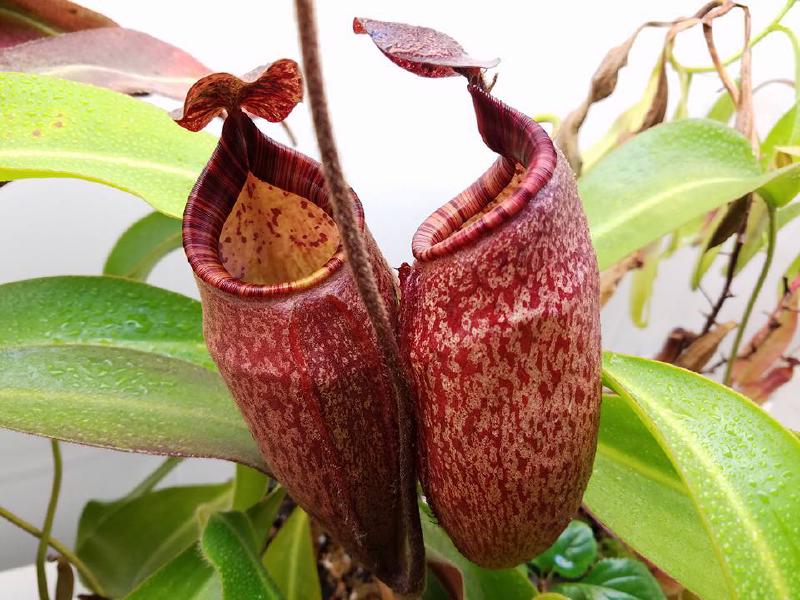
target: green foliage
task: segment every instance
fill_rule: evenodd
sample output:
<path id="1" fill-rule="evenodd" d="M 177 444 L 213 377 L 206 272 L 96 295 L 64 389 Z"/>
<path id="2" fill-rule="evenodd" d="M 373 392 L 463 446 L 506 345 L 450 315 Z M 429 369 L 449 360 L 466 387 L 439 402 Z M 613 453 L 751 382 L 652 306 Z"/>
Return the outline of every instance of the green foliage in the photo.
<path id="1" fill-rule="evenodd" d="M 270 479 L 263 473 L 241 464 L 236 464 L 236 475 L 234 481 L 234 492 L 232 508 L 236 510 L 244 510 L 255 504 L 263 497 Z"/>
<path id="2" fill-rule="evenodd" d="M 203 556 L 198 542 L 189 547 L 171 561 L 163 566 L 147 579 L 127 596 L 125 600 L 162 600 L 168 598 L 187 600 L 219 600 L 222 596 L 222 584 L 218 574 Z"/>
<path id="3" fill-rule="evenodd" d="M 84 444 L 146 453 L 224 458 L 264 469 L 263 461 L 221 378 L 209 370 L 179 360 L 133 350 L 85 345 L 35 347 L 0 347 L 0 427 Z"/>
<path id="4" fill-rule="evenodd" d="M 210 517 L 201 537 L 202 552 L 222 578 L 223 600 L 240 600 L 245 598 L 255 600 L 280 600 L 283 596 L 262 565 L 256 545 L 256 540 L 249 521 L 244 513 L 235 511 L 214 513 Z"/>
<path id="5" fill-rule="evenodd" d="M 3 145 L 0 151 L 0 181 L 34 177 L 74 177 L 103 183 L 140 196 L 158 211 L 179 218 L 193 184 L 217 142 L 211 135 L 184 131 L 161 109 L 127 96 L 96 87 L 48 77 L 15 73 L 1 73 L 0 78 L 0 101 L 5 115 L 14 115 L 13 119 L 3 118 Z"/>
<path id="6" fill-rule="evenodd" d="M 635 560 L 624 559 L 605 559 L 597 563 L 590 573 L 579 582 L 561 583 L 552 589 L 572 600 L 657 600 L 665 598 L 663 593 L 657 582 L 645 564 Z"/>
<path id="7" fill-rule="evenodd" d="M 687 119 L 661 125 L 645 131 L 610 153 L 578 181 L 600 268 L 605 269 L 631 253 L 712 209 L 723 205 L 761 187 L 770 198 L 782 184 L 794 181 L 800 174 L 800 166 L 791 165 L 780 170 L 763 173 L 751 150 L 749 143 L 735 131 L 711 120 Z"/>
<path id="8" fill-rule="evenodd" d="M 181 247 L 181 222 L 158 212 L 154 212 L 142 218 L 126 230 L 118 240 L 109 255 L 104 267 L 104 274 L 111 275 L 144 281 L 158 262 L 171 251 Z"/>
<path id="9" fill-rule="evenodd" d="M 286 600 L 321 600 L 321 590 L 317 570 L 316 555 L 312 539 L 310 517 L 298 506 L 292 512 L 268 547 L 263 558 L 263 564 L 282 593 Z"/>
<path id="10" fill-rule="evenodd" d="M 722 574 L 723 588 L 701 593 L 705 597 L 747 597 L 766 594 L 772 597 L 793 597 L 800 594 L 800 556 L 794 549 L 800 526 L 795 518 L 800 512 L 800 497 L 787 491 L 800 487 L 800 441 L 766 413 L 745 397 L 699 375 L 665 364 L 639 358 L 607 354 L 604 360 L 604 384 L 618 393 L 629 404 L 653 435 L 679 475 L 704 526 Z M 672 570 L 669 563 L 658 563 L 667 571 L 683 582 Z M 632 546 L 642 551 L 635 538 L 640 536 L 633 532 Z M 695 572 L 694 578 L 709 577 L 709 572 Z M 629 505 L 641 504 L 634 497 L 628 497 Z M 659 527 L 662 537 L 669 530 Z"/>
<path id="11" fill-rule="evenodd" d="M 551 547 L 529 563 L 536 567 L 541 574 L 546 575 L 552 572 L 570 579 L 579 577 L 585 573 L 596 558 L 598 550 L 596 541 L 592 530 L 587 524 L 580 521 L 572 521 Z"/>
<path id="12" fill-rule="evenodd" d="M 205 504 L 214 510 L 230 506 L 231 488 L 230 484 L 213 485 L 169 488 L 149 493 L 130 500 L 125 499 L 113 502 L 93 501 L 87 504 L 80 518 L 76 543 L 76 553 L 91 570 L 106 591 L 115 597 L 124 596 L 157 569 L 187 549 L 197 538 L 200 530 L 195 514 L 198 505 Z"/>
<path id="13" fill-rule="evenodd" d="M 493 570 L 485 569 L 474 564 L 461 555 L 443 530 L 435 524 L 429 508 L 425 504 L 420 504 L 421 519 L 428 562 L 437 563 L 439 569 L 446 569 L 454 575 L 452 579 L 460 580 L 464 600 L 492 600 L 498 598 L 510 600 L 529 600 L 535 593 L 535 589 L 528 579 L 524 568 Z"/>
<path id="14" fill-rule="evenodd" d="M 207 369 L 215 369 L 206 349 L 202 334 L 200 303 L 184 296 L 145 284 L 108 277 L 63 276 L 28 280 L 0 285 L 0 347 L 55 348 L 67 349 L 76 346 L 92 346 L 134 350 L 182 360 Z"/>

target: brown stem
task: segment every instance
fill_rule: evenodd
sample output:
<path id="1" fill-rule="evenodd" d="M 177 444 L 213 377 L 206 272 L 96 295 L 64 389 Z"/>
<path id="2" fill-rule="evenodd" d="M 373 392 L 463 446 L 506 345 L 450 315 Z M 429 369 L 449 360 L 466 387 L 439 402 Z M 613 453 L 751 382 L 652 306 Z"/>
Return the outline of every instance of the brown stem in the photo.
<path id="1" fill-rule="evenodd" d="M 343 246 L 356 283 L 372 323 L 384 359 L 392 375 L 397 407 L 399 430 L 399 448 L 400 498 L 403 521 L 403 555 L 405 559 L 403 581 L 387 582 L 399 592 L 413 597 L 421 594 L 424 574 L 424 553 L 417 505 L 415 463 L 414 458 L 415 440 L 410 391 L 408 387 L 394 330 L 386 307 L 379 292 L 364 239 L 359 228 L 355 207 L 351 199 L 350 191 L 343 174 L 332 130 L 323 81 L 313 0 L 295 0 L 303 63 L 311 110 L 327 187 L 332 201 L 334 217 L 342 235 Z"/>

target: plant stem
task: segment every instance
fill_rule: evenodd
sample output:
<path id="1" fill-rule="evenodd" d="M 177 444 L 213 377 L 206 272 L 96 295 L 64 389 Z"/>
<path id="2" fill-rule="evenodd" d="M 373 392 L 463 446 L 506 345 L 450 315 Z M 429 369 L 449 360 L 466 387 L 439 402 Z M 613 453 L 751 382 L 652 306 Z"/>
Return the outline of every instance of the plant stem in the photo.
<path id="1" fill-rule="evenodd" d="M 150 474 L 125 496 L 125 500 L 132 500 L 149 492 L 165 477 L 181 463 L 183 459 L 176 457 L 168 457 Z"/>
<path id="2" fill-rule="evenodd" d="M 774 27 L 779 24 L 782 19 L 791 8 L 795 4 L 796 0 L 788 0 L 779 12 L 767 26 L 751 39 L 749 44 L 749 48 L 753 47 L 774 30 Z M 716 70 L 715 66 L 711 65 L 705 66 L 689 66 L 680 64 L 673 56 L 672 61 L 674 65 L 678 65 L 679 70 L 691 73 L 705 73 L 712 72 Z M 739 59 L 743 55 L 744 48 L 722 61 L 722 66 L 727 66 Z"/>
<path id="3" fill-rule="evenodd" d="M 99 594 L 105 596 L 103 589 L 90 570 L 72 551 L 56 538 L 49 537 L 48 541 L 48 545 L 54 549 L 71 563 L 83 577 L 92 589 Z M 42 540 L 42 531 L 30 523 L 0 505 L 0 516 L 19 528 L 36 537 Z"/>
<path id="4" fill-rule="evenodd" d="M 768 204 L 768 236 L 766 252 L 766 256 L 761 271 L 751 294 L 749 298 L 735 337 L 723 379 L 724 385 L 730 385 L 733 365 L 738 355 L 743 336 L 756 302 L 770 269 L 773 259 L 777 236 L 776 209 L 772 204 Z"/>
<path id="5" fill-rule="evenodd" d="M 51 492 L 36 555 L 36 565 L 38 589 L 40 600 L 49 600 L 49 594 L 45 567 L 46 555 L 61 486 L 62 476 L 62 462 L 59 441 L 51 439 L 51 448 L 53 460 L 53 478 Z"/>
<path id="6" fill-rule="evenodd" d="M 313 0 L 295 0 L 301 49 L 311 111 L 327 188 L 331 198 L 335 222 L 341 233 L 343 245 L 355 282 L 372 324 L 381 353 L 390 373 L 395 394 L 398 425 L 398 443 L 399 491 L 402 525 L 403 569 L 402 580 L 389 583 L 400 592 L 417 598 L 421 593 L 424 576 L 424 552 L 417 504 L 415 462 L 415 437 L 411 398 L 399 349 L 387 308 L 379 291 L 369 256 L 364 236 L 360 230 L 351 192 L 345 180 L 335 142 L 324 88 Z"/>

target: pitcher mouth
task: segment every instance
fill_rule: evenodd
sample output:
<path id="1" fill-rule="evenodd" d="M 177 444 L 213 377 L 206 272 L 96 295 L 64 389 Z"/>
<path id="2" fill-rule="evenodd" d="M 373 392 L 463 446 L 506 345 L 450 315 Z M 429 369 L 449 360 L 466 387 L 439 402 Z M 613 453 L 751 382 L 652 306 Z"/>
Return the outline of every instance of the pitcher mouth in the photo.
<path id="1" fill-rule="evenodd" d="M 208 164 L 196 183 L 189 197 L 184 214 L 182 232 L 185 252 L 195 275 L 204 282 L 222 291 L 241 297 L 267 298 L 286 295 L 316 286 L 326 280 L 342 266 L 345 260 L 344 249 L 339 241 L 328 260 L 312 271 L 286 281 L 263 283 L 255 283 L 240 270 L 231 273 L 224 263 L 231 267 L 230 256 L 223 251 L 226 241 L 230 242 L 229 221 L 240 197 L 251 186 L 261 183 L 312 205 L 332 223 L 332 212 L 320 164 L 310 158 L 267 137 L 242 113 L 233 113 L 226 119 L 221 138 Z M 356 195 L 352 193 L 360 229 L 364 229 L 363 209 Z M 269 215 L 259 215 L 260 223 L 269 228 Z"/>
<path id="2" fill-rule="evenodd" d="M 474 85 L 470 85 L 469 90 L 472 96 L 479 130 L 485 143 L 501 157 L 472 185 L 430 215 L 418 228 L 412 240 L 412 253 L 417 260 L 424 262 L 448 255 L 476 241 L 510 220 L 523 209 L 550 180 L 556 167 L 557 155 L 551 139 L 537 122 L 503 103 Z"/>

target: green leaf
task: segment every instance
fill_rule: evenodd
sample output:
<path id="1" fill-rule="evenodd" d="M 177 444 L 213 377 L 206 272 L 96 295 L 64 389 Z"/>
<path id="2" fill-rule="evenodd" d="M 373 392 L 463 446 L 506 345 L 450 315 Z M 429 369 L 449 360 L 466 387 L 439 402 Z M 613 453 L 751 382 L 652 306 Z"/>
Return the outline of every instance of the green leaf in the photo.
<path id="1" fill-rule="evenodd" d="M 225 512 L 211 514 L 201 539 L 201 547 L 204 554 L 220 575 L 222 580 L 223 596 L 224 600 L 276 600 L 282 598 L 280 592 L 263 567 L 257 553 L 256 542 L 251 526 L 245 514 L 240 512 Z"/>
<path id="2" fill-rule="evenodd" d="M 785 158 L 781 151 L 782 147 L 800 144 L 800 102 L 798 102 L 778 120 L 763 141 L 760 148 L 762 168 L 773 168 L 782 164 L 781 157 Z M 800 178 L 793 178 L 789 179 L 782 179 L 772 183 L 764 190 L 768 200 L 778 206 L 784 205 L 794 199 L 800 191 Z"/>
<path id="3" fill-rule="evenodd" d="M 105 89 L 49 77 L 15 73 L 1 73 L 0 78 L 0 103 L 3 107 L 2 130 L 2 147 L 0 151 L 0 181 L 36 177 L 74 177 L 107 184 L 139 196 L 160 212 L 179 218 L 192 187 L 216 144 L 214 137 L 203 133 L 190 133 L 173 122 L 165 111 L 149 104 Z"/>
<path id="4" fill-rule="evenodd" d="M 684 483 L 702 519 L 723 573 L 725 587 L 716 593 L 725 597 L 766 597 L 783 598 L 800 597 L 800 554 L 796 546 L 800 531 L 800 496 L 792 491 L 800 488 L 800 441 L 765 412 L 745 397 L 697 374 L 669 365 L 639 358 L 606 354 L 604 361 L 604 383 L 628 401 L 667 454 Z"/>
<path id="5" fill-rule="evenodd" d="M 553 587 L 554 591 L 558 592 L 573 600 L 664 600 L 665 597 L 659 585 L 644 563 L 631 559 L 611 559 L 601 560 L 581 582 L 559 584 Z"/>
<path id="6" fill-rule="evenodd" d="M 764 192 L 771 200 L 773 186 L 800 177 L 800 165 L 793 165 L 763 174 L 746 139 L 733 130 L 711 120 L 687 119 L 659 125 L 640 134 L 610 153 L 579 180 L 579 190 L 587 215 L 600 269 L 605 269 L 629 254 L 710 210 L 770 184 Z"/>
<path id="7" fill-rule="evenodd" d="M 292 512 L 268 547 L 263 558 L 263 564 L 287 600 L 321 600 L 321 590 L 317 570 L 317 560 L 313 544 L 309 516 L 298 506 Z"/>
<path id="8" fill-rule="evenodd" d="M 650 309 L 655 280 L 657 276 L 659 263 L 661 259 L 660 249 L 662 240 L 655 240 L 644 249 L 642 257 L 643 261 L 643 266 L 633 272 L 631 280 L 630 297 L 630 314 L 632 322 L 638 327 L 642 328 L 646 327 L 649 319 Z"/>
<path id="9" fill-rule="evenodd" d="M 421 520 L 428 561 L 434 564 L 439 563 L 441 568 L 455 569 L 462 584 L 462 592 L 464 600 L 493 600 L 500 598 L 507 600 L 530 600 L 535 594 L 535 589 L 529 580 L 524 567 L 511 569 L 491 570 L 482 568 L 468 560 L 460 554 L 444 531 L 434 523 L 430 509 L 421 503 Z"/>
<path id="10" fill-rule="evenodd" d="M 234 480 L 234 494 L 232 506 L 234 510 L 245 510 L 256 504 L 264 495 L 269 479 L 265 474 L 244 465 L 237 464 L 236 469 L 236 476 Z"/>
<path id="11" fill-rule="evenodd" d="M 737 275 L 759 252 L 765 248 L 767 241 L 767 235 L 766 231 L 767 219 L 765 215 L 759 219 L 760 226 L 752 228 L 752 232 L 745 238 L 745 242 L 740 253 L 739 259 L 737 262 L 736 271 Z M 776 217 L 776 226 L 778 231 L 791 222 L 800 215 L 800 203 L 793 203 L 777 210 Z M 766 212 L 762 206 L 761 212 Z"/>
<path id="12" fill-rule="evenodd" d="M 584 496 L 584 502 L 592 514 L 626 543 L 692 591 L 704 598 L 726 598 L 724 581 L 711 539 L 685 485 L 662 448 L 625 399 L 607 395 L 603 397 L 597 450 L 592 476 Z"/>
<path id="13" fill-rule="evenodd" d="M 712 120 L 717 121 L 723 124 L 727 124 L 733 115 L 735 110 L 735 106 L 729 93 L 725 89 L 717 98 L 712 106 L 707 113 L 706 118 Z"/>
<path id="14" fill-rule="evenodd" d="M 257 541 L 262 546 L 261 542 L 266 539 L 269 534 L 273 524 L 276 519 L 282 503 L 286 496 L 286 490 L 278 484 L 270 493 L 259 502 L 248 509 L 246 513 L 249 519 Z"/>
<path id="15" fill-rule="evenodd" d="M 139 220 L 126 230 L 118 240 L 108 257 L 104 269 L 104 274 L 111 275 L 144 281 L 158 262 L 173 250 L 181 247 L 181 221 L 166 216 L 158 212 L 154 212 Z"/>
<path id="16" fill-rule="evenodd" d="M 724 244 L 711 245 L 715 233 L 726 214 L 727 210 L 721 209 L 715 212 L 711 221 L 705 228 L 705 232 L 699 245 L 699 249 L 690 281 L 690 286 L 693 291 L 698 289 L 704 276 L 717 258 L 722 249 Z"/>
<path id="17" fill-rule="evenodd" d="M 538 568 L 540 573 L 548 574 L 554 571 L 565 578 L 576 579 L 584 574 L 597 557 L 598 548 L 592 529 L 584 522 L 573 520 L 561 534 L 554 544 L 543 553 L 530 562 Z"/>
<path id="18" fill-rule="evenodd" d="M 199 543 L 195 543 L 143 581 L 130 595 L 126 596 L 126 600 L 160 600 L 169 599 L 192 600 L 219 600 L 222 596 L 222 585 L 219 576 L 205 559 L 202 554 Z"/>
<path id="19" fill-rule="evenodd" d="M 0 427 L 77 443 L 145 453 L 222 458 L 265 469 L 261 456 L 222 379 L 213 372 L 186 362 L 157 355 L 125 349 L 95 346 L 66 345 L 48 347 L 26 346 L 0 348 Z"/>
<path id="20" fill-rule="evenodd" d="M 205 503 L 218 509 L 230 506 L 231 494 L 230 484 L 168 488 L 143 495 L 129 502 L 89 502 L 79 520 L 76 552 L 103 585 L 104 589 L 114 597 L 124 596 L 148 576 L 192 545 L 200 533 L 195 513 L 198 504 Z"/>
<path id="21" fill-rule="evenodd" d="M 184 360 L 209 369 L 215 369 L 203 340 L 200 303 L 184 296 L 145 284 L 111 277 L 66 276 L 27 280 L 0 285 L 0 348 L 12 346 L 68 348 L 78 344 L 138 350 Z"/>

